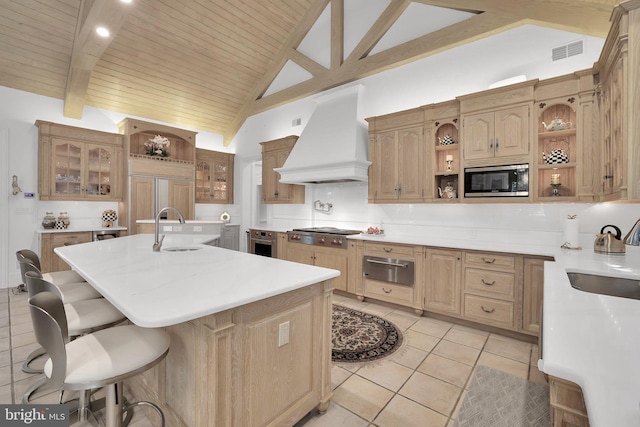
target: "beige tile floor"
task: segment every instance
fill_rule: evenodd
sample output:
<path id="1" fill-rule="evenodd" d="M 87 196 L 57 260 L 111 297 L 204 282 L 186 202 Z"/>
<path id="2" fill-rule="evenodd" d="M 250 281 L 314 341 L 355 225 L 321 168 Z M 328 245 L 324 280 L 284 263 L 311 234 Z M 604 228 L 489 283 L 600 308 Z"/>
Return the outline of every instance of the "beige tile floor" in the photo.
<path id="1" fill-rule="evenodd" d="M 426 317 L 419 317 L 408 311 L 371 302 L 362 302 L 335 294 L 334 302 L 384 317 L 402 329 L 406 342 L 397 353 L 382 361 L 360 366 L 334 365 L 332 369 L 332 382 L 334 393 L 329 410 L 324 415 L 310 414 L 298 423 L 295 427 L 341 426 L 345 427 L 370 426 L 384 427 L 415 426 L 444 427 L 453 425 L 459 405 L 463 399 L 476 365 L 485 365 L 532 381 L 547 383 L 536 367 L 538 346 L 510 338 Z M 11 289 L 0 292 L 0 403 L 19 403 L 24 391 L 36 378 L 21 371 L 22 360 L 37 346 L 32 330 L 25 294 L 16 294 Z M 134 427 L 152 427 L 153 414 L 148 419 L 140 407 L 130 425 Z"/>

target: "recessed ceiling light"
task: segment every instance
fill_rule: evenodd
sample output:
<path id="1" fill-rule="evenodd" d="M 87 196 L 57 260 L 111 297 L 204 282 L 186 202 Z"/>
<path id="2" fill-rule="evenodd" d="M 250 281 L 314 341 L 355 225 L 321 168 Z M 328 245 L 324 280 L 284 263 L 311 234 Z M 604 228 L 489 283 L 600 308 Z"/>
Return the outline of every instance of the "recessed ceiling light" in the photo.
<path id="1" fill-rule="evenodd" d="M 97 27 L 96 30 L 97 34 L 101 36 L 102 37 L 108 37 L 110 34 L 109 30 L 107 28 L 103 27 Z"/>
<path id="2" fill-rule="evenodd" d="M 119 0 L 123 3 L 127 3 L 128 4 L 132 2 L 132 0 Z"/>

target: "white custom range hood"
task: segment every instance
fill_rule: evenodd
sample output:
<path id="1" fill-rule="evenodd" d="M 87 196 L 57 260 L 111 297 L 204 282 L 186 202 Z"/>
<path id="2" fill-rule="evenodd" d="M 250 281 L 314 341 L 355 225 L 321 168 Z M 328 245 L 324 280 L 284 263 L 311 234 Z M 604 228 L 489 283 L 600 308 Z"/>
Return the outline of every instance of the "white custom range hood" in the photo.
<path id="1" fill-rule="evenodd" d="M 368 159 L 368 136 L 366 122 L 358 116 L 358 99 L 360 95 L 360 84 L 348 88 L 321 95 L 316 98 L 318 105 L 283 166 L 284 167 L 273 169 L 281 175 L 280 182 L 296 184 L 356 181 L 368 181 L 368 168 L 371 163 Z"/>

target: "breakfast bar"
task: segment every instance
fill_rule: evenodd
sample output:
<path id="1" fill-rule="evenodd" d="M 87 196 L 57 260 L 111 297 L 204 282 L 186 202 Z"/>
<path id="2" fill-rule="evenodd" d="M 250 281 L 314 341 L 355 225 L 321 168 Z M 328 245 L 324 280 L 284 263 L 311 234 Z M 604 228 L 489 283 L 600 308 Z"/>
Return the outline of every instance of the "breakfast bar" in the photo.
<path id="1" fill-rule="evenodd" d="M 168 425 L 186 427 L 199 425 L 236 426 L 292 425 L 313 409 L 326 410 L 331 396 L 331 341 L 332 279 L 339 275 L 338 271 L 228 250 L 205 244 L 211 235 L 167 235 L 160 252 L 152 252 L 154 235 L 140 234 L 117 239 L 58 248 L 54 251 L 132 321 L 141 327 L 163 327 L 171 335 L 171 346 L 166 360 L 126 384 L 135 398 L 155 402 L 163 409 Z"/>

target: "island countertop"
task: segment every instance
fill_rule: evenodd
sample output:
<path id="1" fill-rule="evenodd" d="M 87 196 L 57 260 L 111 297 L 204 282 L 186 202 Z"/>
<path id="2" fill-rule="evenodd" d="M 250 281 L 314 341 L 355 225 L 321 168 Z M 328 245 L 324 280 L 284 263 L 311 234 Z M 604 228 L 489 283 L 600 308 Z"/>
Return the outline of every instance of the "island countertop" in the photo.
<path id="1" fill-rule="evenodd" d="M 267 298 L 339 276 L 339 271 L 239 252 L 206 245 L 212 236 L 202 235 L 166 235 L 161 252 L 152 252 L 154 236 L 149 234 L 140 234 L 121 238 L 56 248 L 55 252 L 135 324 L 144 327 L 162 327 L 177 324 Z M 174 247 L 198 247 L 196 251 L 172 252 L 165 250 Z"/>

